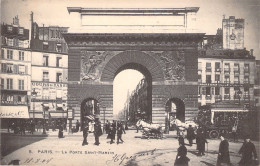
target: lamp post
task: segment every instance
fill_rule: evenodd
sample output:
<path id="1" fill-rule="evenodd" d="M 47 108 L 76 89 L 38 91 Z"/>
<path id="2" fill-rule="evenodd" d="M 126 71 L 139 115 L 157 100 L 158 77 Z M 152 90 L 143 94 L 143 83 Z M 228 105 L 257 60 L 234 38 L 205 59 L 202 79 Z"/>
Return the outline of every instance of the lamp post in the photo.
<path id="1" fill-rule="evenodd" d="M 165 134 L 169 134 L 169 122 L 167 121 L 169 121 L 168 117 L 169 111 L 168 113 L 169 109 L 168 111 L 169 107 L 170 106 L 166 106 L 165 117 L 166 115 L 165 120 L 166 118 L 165 122 L 166 120 L 165 125 Z"/>
<path id="2" fill-rule="evenodd" d="M 103 106 L 104 116 L 104 120 L 103 127 L 104 125 L 103 130 L 105 131 L 106 130 L 105 127 L 106 127 L 105 124 L 105 120 L 106 116 L 105 118 L 106 112 L 106 108 L 103 104 L 102 108 Z"/>
<path id="3" fill-rule="evenodd" d="M 43 109 L 43 114 L 44 112 L 43 119 L 44 117 L 43 126 L 43 133 L 41 134 L 46 135 L 45 124 L 45 108 L 43 104 L 42 103 Z"/>
<path id="4" fill-rule="evenodd" d="M 239 104 L 240 106 L 240 101 L 242 93 L 240 90 L 240 88 L 238 92 L 237 92 L 239 100 Z"/>
<path id="5" fill-rule="evenodd" d="M 33 101 L 33 121 L 35 118 L 35 98 L 36 100 L 37 92 L 35 90 L 35 88 L 34 88 L 31 94 L 31 95 L 33 98 L 32 97 Z"/>

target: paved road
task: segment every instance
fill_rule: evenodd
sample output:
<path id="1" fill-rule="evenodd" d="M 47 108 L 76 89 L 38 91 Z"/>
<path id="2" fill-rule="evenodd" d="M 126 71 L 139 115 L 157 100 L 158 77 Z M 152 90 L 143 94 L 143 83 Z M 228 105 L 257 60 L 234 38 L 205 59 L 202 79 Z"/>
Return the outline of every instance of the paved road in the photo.
<path id="1" fill-rule="evenodd" d="M 8 164 L 12 162 L 19 162 L 19 164 L 30 165 L 66 165 L 70 166 L 75 165 L 79 166 L 84 165 L 84 166 L 89 165 L 93 166 L 97 165 L 104 166 L 106 165 L 111 166 L 123 165 L 148 166 L 164 166 L 173 165 L 175 160 L 178 143 L 177 139 L 173 138 L 168 138 L 160 140 L 152 139 L 140 139 L 141 133 L 135 133 L 135 131 L 127 131 L 127 133 L 122 136 L 126 143 L 120 144 L 109 144 L 105 134 L 100 137 L 101 144 L 95 147 L 93 134 L 90 134 L 88 139 L 89 145 L 85 146 L 81 146 L 82 140 L 82 136 L 70 137 L 66 137 L 62 139 L 55 137 L 41 138 L 25 136 L 27 137 L 15 136 L 10 136 L 2 137 L 2 139 L 7 139 L 8 144 L 12 144 L 13 149 L 7 155 L 2 158 L 1 164 Z M 199 157 L 197 155 L 196 146 L 188 147 L 187 145 L 188 152 L 188 156 L 191 160 L 189 164 L 194 166 L 199 165 L 203 165 L 208 166 L 215 165 L 217 156 L 217 152 L 219 144 L 219 140 L 209 140 L 208 149 L 209 149 L 205 156 Z M 241 157 L 237 153 L 243 142 L 237 143 L 230 142 L 230 150 L 231 162 L 236 166 Z M 259 150 L 259 143 L 255 142 L 255 143 Z M 1 150 L 3 145 L 2 143 Z"/>

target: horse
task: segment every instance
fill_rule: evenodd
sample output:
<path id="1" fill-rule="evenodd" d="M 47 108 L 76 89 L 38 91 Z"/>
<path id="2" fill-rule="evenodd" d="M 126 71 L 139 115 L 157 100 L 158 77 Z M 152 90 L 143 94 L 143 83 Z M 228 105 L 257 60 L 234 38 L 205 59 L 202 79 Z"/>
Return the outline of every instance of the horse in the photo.
<path id="1" fill-rule="evenodd" d="M 146 122 L 142 120 L 138 120 L 136 124 L 136 125 L 139 129 L 141 126 L 143 130 L 143 134 L 148 137 L 149 140 L 150 136 L 154 135 L 155 138 L 162 138 L 162 129 L 161 125 L 157 124 L 151 124 Z"/>
<path id="2" fill-rule="evenodd" d="M 171 123 L 169 124 L 174 125 L 172 124 L 176 125 L 177 131 L 177 135 L 179 136 L 181 136 L 179 135 L 184 136 L 184 133 L 187 128 L 188 130 L 188 128 L 191 124 L 191 127 L 196 128 L 194 129 L 198 128 L 198 126 L 195 122 L 191 121 L 187 121 L 184 123 L 179 120 L 179 119 L 175 119 L 169 122 Z"/>

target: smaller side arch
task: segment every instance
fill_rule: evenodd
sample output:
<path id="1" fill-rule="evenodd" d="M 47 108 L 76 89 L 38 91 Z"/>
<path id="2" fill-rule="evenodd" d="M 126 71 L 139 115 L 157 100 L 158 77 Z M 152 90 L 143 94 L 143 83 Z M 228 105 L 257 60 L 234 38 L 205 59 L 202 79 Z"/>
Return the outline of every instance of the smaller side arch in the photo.
<path id="1" fill-rule="evenodd" d="M 181 99 L 177 98 L 172 98 L 168 99 L 165 105 L 166 106 L 166 110 L 170 112 L 171 109 L 172 111 L 172 103 L 174 103 L 176 107 L 176 119 L 178 119 L 182 121 L 183 122 L 185 122 L 185 105 L 183 101 Z"/>

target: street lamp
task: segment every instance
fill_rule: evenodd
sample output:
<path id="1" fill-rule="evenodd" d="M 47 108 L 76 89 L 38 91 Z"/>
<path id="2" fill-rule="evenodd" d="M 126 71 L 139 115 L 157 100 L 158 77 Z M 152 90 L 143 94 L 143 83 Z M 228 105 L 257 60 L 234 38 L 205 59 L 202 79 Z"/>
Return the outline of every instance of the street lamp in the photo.
<path id="1" fill-rule="evenodd" d="M 34 90 L 36 89 L 34 88 L 31 94 L 31 95 L 33 98 L 33 121 L 35 118 L 35 101 L 37 94 L 38 93 Z"/>
<path id="2" fill-rule="evenodd" d="M 42 104 L 43 108 L 43 114 L 44 112 L 43 119 L 44 117 L 43 128 L 43 133 L 41 134 L 46 135 L 45 124 L 45 109 L 44 104 Z"/>
<path id="3" fill-rule="evenodd" d="M 169 122 L 167 121 L 169 121 L 168 117 L 169 111 L 168 113 L 169 109 L 169 106 L 166 106 L 165 115 L 166 116 L 165 119 L 166 119 L 165 122 L 165 134 L 169 134 Z"/>
<path id="4" fill-rule="evenodd" d="M 240 101 L 242 93 L 240 90 L 240 88 L 238 92 L 237 92 L 239 100 L 239 104 L 240 106 Z"/>
<path id="5" fill-rule="evenodd" d="M 106 116 L 105 118 L 106 112 L 106 108 L 103 104 L 102 108 L 103 106 L 104 116 L 104 125 L 103 123 L 104 127 L 104 131 L 105 129 L 105 120 Z"/>

